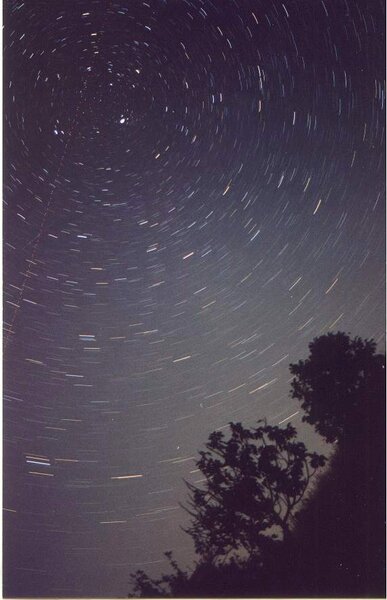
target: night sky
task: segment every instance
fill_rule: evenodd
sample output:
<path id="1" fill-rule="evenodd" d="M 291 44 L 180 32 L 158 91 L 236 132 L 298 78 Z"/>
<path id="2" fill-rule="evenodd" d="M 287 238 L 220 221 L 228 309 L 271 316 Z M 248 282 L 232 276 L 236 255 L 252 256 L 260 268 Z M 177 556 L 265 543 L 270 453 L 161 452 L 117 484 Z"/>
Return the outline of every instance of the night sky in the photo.
<path id="1" fill-rule="evenodd" d="M 302 424 L 298 404 L 289 398 L 289 364 L 308 355 L 308 343 L 317 335 L 340 330 L 374 339 L 384 348 L 384 3 L 370 0 L 25 0 L 4 1 L 4 319 L 4 474 L 5 596 L 126 596 L 130 573 L 141 567 L 153 575 L 168 568 L 163 552 L 171 549 L 182 566 L 193 560 L 192 541 L 179 527 L 188 519 L 179 504 L 187 498 L 183 478 L 196 483 L 200 478 L 194 463 L 211 430 L 226 428 L 229 420 L 251 425 L 264 416 L 273 424 L 292 422 L 307 440 L 312 440 L 310 427 Z"/>

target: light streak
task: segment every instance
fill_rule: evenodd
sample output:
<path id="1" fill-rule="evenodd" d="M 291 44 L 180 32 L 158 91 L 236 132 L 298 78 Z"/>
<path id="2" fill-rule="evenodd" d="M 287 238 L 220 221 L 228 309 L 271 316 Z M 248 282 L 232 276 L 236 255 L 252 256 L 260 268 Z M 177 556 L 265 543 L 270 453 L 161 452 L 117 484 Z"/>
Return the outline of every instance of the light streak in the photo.
<path id="1" fill-rule="evenodd" d="M 113 476 L 110 478 L 113 480 L 121 480 L 138 478 L 142 478 L 144 476 L 141 474 L 137 474 L 133 475 L 129 475 Z"/>
<path id="2" fill-rule="evenodd" d="M 50 207 L 51 207 L 54 192 L 56 188 L 52 185 L 43 215 L 39 231 L 36 237 L 29 243 L 33 243 L 31 255 L 27 261 L 28 262 L 28 266 L 24 274 L 16 304 L 6 335 L 4 339 L 4 351 L 9 343 L 11 333 L 14 334 L 13 328 L 20 308 L 20 302 L 24 300 L 24 294 L 28 279 L 32 273 L 31 269 L 34 262 L 43 233 Z M 62 169 L 67 152 L 68 147 L 72 139 L 78 120 L 78 115 L 80 107 L 80 103 L 79 103 L 75 112 L 75 117 L 72 125 L 70 129 L 68 138 L 65 144 L 62 156 L 59 162 L 53 181 L 57 180 Z M 34 304 L 32 301 L 28 301 Z"/>

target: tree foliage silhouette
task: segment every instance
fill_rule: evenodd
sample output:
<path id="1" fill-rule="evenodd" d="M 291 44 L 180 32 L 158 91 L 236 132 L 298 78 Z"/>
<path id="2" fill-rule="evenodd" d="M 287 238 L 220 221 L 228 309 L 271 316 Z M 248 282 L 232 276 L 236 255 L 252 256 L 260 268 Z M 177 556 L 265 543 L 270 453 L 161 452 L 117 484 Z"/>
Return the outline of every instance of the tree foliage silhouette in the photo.
<path id="1" fill-rule="evenodd" d="M 329 442 L 338 442 L 330 460 L 330 469 L 318 486 L 314 500 L 302 515 L 297 531 L 304 541 L 300 546 L 304 548 L 305 564 L 311 567 L 319 560 L 322 566 L 316 578 L 317 583 L 310 580 L 311 595 L 319 590 L 322 595 L 369 596 L 384 594 L 385 554 L 385 412 L 386 405 L 385 384 L 385 355 L 377 354 L 374 340 L 364 340 L 358 337 L 351 339 L 346 333 L 338 332 L 325 335 L 315 339 L 309 346 L 310 352 L 308 359 L 290 367 L 290 371 L 295 377 L 292 382 L 292 396 L 300 401 L 306 413 L 304 420 L 310 423 Z M 314 528 L 314 522 L 323 522 L 323 528 Z"/>
<path id="2" fill-rule="evenodd" d="M 191 573 L 183 572 L 167 552 L 172 572 L 153 580 L 141 570 L 132 575 L 135 595 L 144 597 L 253 597 L 349 596 L 381 597 L 385 592 L 385 356 L 376 353 L 376 342 L 338 332 L 316 337 L 309 345 L 309 358 L 289 366 L 292 374 L 291 396 L 300 401 L 305 413 L 303 420 L 309 423 L 329 442 L 338 442 L 325 471 L 314 486 L 309 485 L 316 473 L 326 462 L 325 457 L 307 449 L 296 437 L 296 430 L 289 424 L 284 428 L 267 425 L 266 421 L 259 421 L 257 427 L 251 429 L 230 422 L 230 437 L 219 431 L 213 432 L 197 463 L 203 477 L 196 485 L 186 482 L 190 492 L 187 510 L 192 520 L 186 531 L 192 536 L 199 559 Z"/>
<path id="3" fill-rule="evenodd" d="M 172 552 L 164 552 L 172 569 L 172 573 L 163 575 L 158 579 L 152 579 L 142 570 L 136 570 L 138 571 L 130 576 L 133 583 L 133 594 L 129 594 L 128 597 L 169 597 L 177 595 L 182 596 L 185 591 L 189 589 L 190 585 L 189 577 L 187 573 L 181 570 L 176 561 L 173 559 Z"/>
<path id="4" fill-rule="evenodd" d="M 241 577 L 245 582 L 248 596 L 251 588 L 256 588 L 258 573 L 262 575 L 262 565 L 269 560 L 276 562 L 281 542 L 288 537 L 294 516 L 300 508 L 311 481 L 318 469 L 325 464 L 326 458 L 314 452 L 308 452 L 304 444 L 297 440 L 296 429 L 289 424 L 284 428 L 269 425 L 264 421 L 258 421 L 258 427 L 251 429 L 245 428 L 239 423 L 229 423 L 231 436 L 227 440 L 224 434 L 218 431 L 211 434 L 205 450 L 201 452 L 197 465 L 205 478 L 200 488 L 186 481 L 191 494 L 186 509 L 192 518 L 191 526 L 185 530 L 192 536 L 199 559 L 191 575 L 181 570 L 169 551 L 166 555 L 173 572 L 152 580 L 142 569 L 132 574 L 133 596 L 152 597 L 207 595 L 221 596 L 229 595 L 231 588 L 236 585 L 234 593 L 241 593 Z"/>
<path id="5" fill-rule="evenodd" d="M 256 429 L 246 429 L 239 423 L 230 423 L 231 436 L 227 441 L 222 431 L 212 433 L 206 446 L 207 450 L 201 452 L 197 465 L 205 478 L 204 485 L 198 487 L 186 482 L 190 492 L 188 513 L 193 517 L 191 526 L 186 530 L 193 538 L 196 552 L 208 562 L 216 562 L 241 553 L 248 556 L 258 555 L 267 538 L 286 537 L 291 527 L 291 520 L 301 503 L 310 482 L 319 467 L 325 464 L 325 456 L 308 452 L 304 444 L 296 439 L 296 430 L 289 424 L 284 428 L 268 425 L 260 420 Z"/>
<path id="6" fill-rule="evenodd" d="M 291 383 L 291 397 L 299 400 L 306 414 L 302 420 L 313 425 L 318 433 L 328 442 L 341 441 L 344 434 L 355 435 L 365 413 L 381 414 L 383 406 L 385 367 L 385 357 L 376 353 L 376 343 L 372 340 L 363 340 L 357 336 L 353 339 L 343 332 L 336 332 L 315 338 L 309 345 L 310 355 L 307 359 L 290 365 L 290 373 L 295 376 Z"/>

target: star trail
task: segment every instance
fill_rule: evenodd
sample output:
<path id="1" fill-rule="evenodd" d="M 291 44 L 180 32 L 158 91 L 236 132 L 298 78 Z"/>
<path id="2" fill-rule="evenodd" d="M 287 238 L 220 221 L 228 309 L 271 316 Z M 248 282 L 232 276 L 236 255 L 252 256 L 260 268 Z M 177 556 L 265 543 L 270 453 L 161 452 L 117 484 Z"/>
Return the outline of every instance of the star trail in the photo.
<path id="1" fill-rule="evenodd" d="M 157 573 L 167 565 L 163 552 L 172 549 L 184 565 L 193 563 L 192 541 L 180 528 L 188 519 L 180 504 L 187 498 L 183 478 L 193 483 L 201 476 L 194 463 L 209 434 L 235 420 L 251 425 L 264 416 L 274 425 L 292 421 L 306 439 L 313 437 L 289 393 L 289 363 L 306 356 L 308 343 L 317 335 L 340 329 L 384 343 L 384 110 L 384 3 L 370 0 L 147 0 L 9 0 L 4 3 L 4 411 L 4 594 L 10 596 L 126 596 L 130 572 L 140 568 Z"/>

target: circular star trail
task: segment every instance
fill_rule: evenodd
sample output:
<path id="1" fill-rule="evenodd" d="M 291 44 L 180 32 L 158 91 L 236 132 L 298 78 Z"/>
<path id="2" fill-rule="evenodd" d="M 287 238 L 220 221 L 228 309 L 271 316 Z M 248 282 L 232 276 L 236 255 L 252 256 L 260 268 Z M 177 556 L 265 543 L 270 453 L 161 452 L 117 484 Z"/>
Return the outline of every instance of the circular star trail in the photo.
<path id="1" fill-rule="evenodd" d="M 289 364 L 307 355 L 307 344 L 317 335 L 342 329 L 383 343 L 384 327 L 384 10 L 382 2 L 333 0 L 232 0 L 150 0 L 146 1 L 66 0 L 9 0 L 5 6 L 4 53 L 4 275 L 4 341 L 5 345 L 4 408 L 4 472 L 5 594 L 13 596 L 124 596 L 129 590 L 129 573 L 141 567 L 153 574 L 167 567 L 163 552 L 170 549 L 187 565 L 193 561 L 192 541 L 179 529 L 188 519 L 180 505 L 187 496 L 182 480 L 199 481 L 195 461 L 210 432 L 238 420 L 249 426 L 265 416 L 273 425 L 291 420 L 311 444 L 313 437 L 289 395 Z"/>

